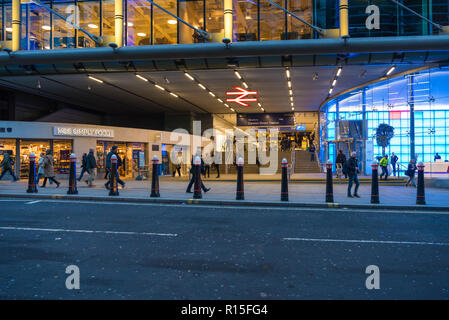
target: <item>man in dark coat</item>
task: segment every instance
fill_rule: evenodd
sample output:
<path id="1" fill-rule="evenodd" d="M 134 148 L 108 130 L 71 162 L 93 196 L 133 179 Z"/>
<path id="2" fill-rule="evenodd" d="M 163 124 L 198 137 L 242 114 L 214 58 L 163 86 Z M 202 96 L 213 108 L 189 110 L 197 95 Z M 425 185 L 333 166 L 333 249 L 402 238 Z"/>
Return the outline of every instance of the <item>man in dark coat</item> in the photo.
<path id="1" fill-rule="evenodd" d="M 346 161 L 346 157 L 342 150 L 339 150 L 339 152 L 336 158 L 336 164 L 337 174 L 337 178 L 341 178 L 342 171 L 343 171 L 343 167 Z M 345 178 L 347 178 L 347 173 L 343 172 L 344 176 L 345 174 Z"/>
<path id="2" fill-rule="evenodd" d="M 15 182 L 16 181 L 18 180 L 16 176 L 14 174 L 12 168 L 14 162 L 13 158 L 10 157 L 9 153 L 4 153 L 3 159 L 1 163 L 2 171 L 1 175 L 0 176 L 0 181 L 6 173 L 8 171 L 13 178 Z"/>
<path id="3" fill-rule="evenodd" d="M 86 162 L 85 167 L 89 175 L 88 180 L 86 180 L 86 183 L 91 187 L 93 186 L 92 183 L 96 174 L 96 170 L 97 166 L 96 161 L 94 154 L 94 149 L 90 149 L 89 152 L 89 153 L 86 158 Z"/>
<path id="4" fill-rule="evenodd" d="M 113 146 L 107 156 L 106 161 L 106 167 L 110 172 L 112 167 L 112 163 L 111 159 L 114 154 L 117 158 L 117 164 L 116 179 L 119 184 L 121 184 L 122 188 L 126 187 L 125 186 L 125 182 L 121 180 L 119 176 L 118 169 L 122 164 L 122 160 L 120 156 L 118 154 L 118 150 L 117 146 Z M 111 183 L 111 179 L 112 175 L 110 173 L 109 178 L 109 179 L 105 185 L 106 189 L 109 189 L 109 187 Z"/>
<path id="5" fill-rule="evenodd" d="M 186 193 L 192 193 L 191 189 L 194 184 L 196 180 L 196 177 L 194 167 L 194 158 L 192 155 L 190 174 L 191 172 L 191 179 L 187 188 Z M 205 193 L 209 191 L 211 189 L 205 187 L 202 180 L 201 181 L 201 187 L 202 189 Z M 201 177 L 201 173 L 203 170 L 204 166 L 204 162 L 202 158 L 201 157 L 200 174 Z"/>
<path id="6" fill-rule="evenodd" d="M 350 158 L 346 161 L 345 166 L 345 171 L 348 175 L 349 179 L 348 184 L 347 196 L 351 198 L 352 198 L 351 191 L 353 183 L 355 183 L 354 197 L 360 198 L 360 197 L 357 192 L 360 184 L 358 178 L 359 169 L 358 166 L 358 161 L 356 157 L 356 152 L 352 152 Z"/>

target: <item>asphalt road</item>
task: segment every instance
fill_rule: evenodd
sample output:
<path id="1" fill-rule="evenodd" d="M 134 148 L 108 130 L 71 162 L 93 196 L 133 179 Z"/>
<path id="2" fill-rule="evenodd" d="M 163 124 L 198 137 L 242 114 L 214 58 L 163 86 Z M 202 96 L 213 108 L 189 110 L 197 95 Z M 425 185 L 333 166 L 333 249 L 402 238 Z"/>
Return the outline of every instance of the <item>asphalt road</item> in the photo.
<path id="1" fill-rule="evenodd" d="M 445 213 L 376 211 L 350 211 L 342 209 L 294 209 L 223 207 L 184 205 L 165 205 L 12 199 L 0 199 L 0 299 L 449 299 L 449 214 Z M 377 265 L 380 271 L 380 289 L 368 290 L 364 284 L 368 275 L 364 272 L 368 265 Z M 80 289 L 67 290 L 65 283 L 68 276 L 65 272 L 68 265 L 76 265 L 80 271 Z"/>

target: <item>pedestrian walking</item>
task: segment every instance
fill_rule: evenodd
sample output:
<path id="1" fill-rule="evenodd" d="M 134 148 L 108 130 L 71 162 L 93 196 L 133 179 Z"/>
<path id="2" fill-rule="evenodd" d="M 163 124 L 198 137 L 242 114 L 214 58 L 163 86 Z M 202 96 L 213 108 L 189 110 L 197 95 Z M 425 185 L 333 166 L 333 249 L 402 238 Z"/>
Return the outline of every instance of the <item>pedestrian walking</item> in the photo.
<path id="1" fill-rule="evenodd" d="M 177 171 L 179 177 L 181 176 L 181 172 L 180 172 L 182 165 L 182 155 L 180 154 L 178 154 L 178 156 L 176 160 L 177 163 L 175 164 L 174 165 L 173 177 L 175 177 Z"/>
<path id="2" fill-rule="evenodd" d="M 350 198 L 354 197 L 361 198 L 358 194 L 358 189 L 360 184 L 359 181 L 358 176 L 359 170 L 358 165 L 358 161 L 356 157 L 356 152 L 352 152 L 350 157 L 345 163 L 345 171 L 347 172 L 349 179 L 348 183 L 347 196 Z M 355 187 L 353 197 L 351 194 L 351 190 L 354 183 L 355 183 Z"/>
<path id="3" fill-rule="evenodd" d="M 44 158 L 43 164 L 44 170 L 44 178 L 43 183 L 40 187 L 45 189 L 47 180 L 49 180 L 55 183 L 56 183 L 56 187 L 57 189 L 60 185 L 60 181 L 59 183 L 55 178 L 54 167 L 54 161 L 52 153 L 53 152 L 49 149 L 48 149 Z"/>
<path id="4" fill-rule="evenodd" d="M 109 171 L 110 174 L 110 172 L 112 167 L 112 163 L 111 159 L 112 155 L 116 155 L 117 159 L 117 165 L 116 180 L 122 187 L 123 189 L 125 186 L 125 182 L 121 180 L 119 174 L 118 169 L 122 164 L 122 160 L 120 156 L 118 154 L 118 150 L 117 146 L 113 146 L 107 156 L 106 161 L 106 167 Z M 112 176 L 113 175 L 109 174 L 109 179 L 105 184 L 106 189 L 110 189 L 111 180 Z"/>
<path id="5" fill-rule="evenodd" d="M 379 164 L 381 168 L 382 172 L 380 176 L 380 178 L 381 180 L 384 175 L 386 181 L 388 177 L 388 155 L 386 155 L 380 160 Z"/>
<path id="6" fill-rule="evenodd" d="M 2 172 L 0 176 L 0 180 L 2 179 L 7 172 L 9 172 L 12 177 L 14 182 L 18 180 L 18 179 L 15 175 L 12 169 L 13 169 L 14 164 L 14 160 L 7 152 L 5 153 L 4 153 L 2 162 L 1 163 Z"/>
<path id="7" fill-rule="evenodd" d="M 217 179 L 220 178 L 220 167 L 218 162 L 217 164 L 217 160 L 215 156 L 216 144 L 214 136 L 211 136 L 211 140 L 213 145 L 211 153 L 212 162 L 213 166 L 217 172 L 217 176 L 216 177 Z M 218 161 L 221 162 L 221 161 L 222 160 Z M 221 153 L 220 156 L 221 158 Z"/>
<path id="8" fill-rule="evenodd" d="M 408 165 L 408 168 L 406 172 L 405 173 L 406 176 L 408 176 L 408 180 L 405 185 L 406 187 L 412 184 L 416 188 L 415 175 L 417 168 L 416 164 L 414 159 L 411 159 Z"/>
<path id="9" fill-rule="evenodd" d="M 87 159 L 87 155 L 85 152 L 82 156 L 81 168 L 81 172 L 79 177 L 78 180 L 78 181 L 82 181 L 81 180 L 86 172 L 87 172 L 86 163 Z"/>
<path id="10" fill-rule="evenodd" d="M 44 163 L 45 154 L 42 152 L 41 151 L 39 161 L 37 167 L 38 169 L 36 179 L 36 184 L 39 184 L 40 180 L 40 179 L 44 177 L 44 168 L 43 161 Z"/>
<path id="11" fill-rule="evenodd" d="M 192 157 L 191 162 L 191 170 L 190 168 L 191 177 L 190 181 L 186 190 L 186 193 L 193 193 L 191 190 L 191 189 L 194 184 L 196 180 L 195 169 L 194 162 L 193 164 L 194 157 Z M 201 182 L 201 187 L 202 189 L 205 193 L 209 191 L 210 189 L 211 188 L 206 188 L 202 180 Z M 204 166 L 204 162 L 202 158 L 201 159 L 200 172 L 202 172 Z M 200 154 L 199 152 L 199 154 L 198 157 Z"/>
<path id="12" fill-rule="evenodd" d="M 212 161 L 210 155 L 206 155 L 205 158 L 204 165 L 204 169 L 203 176 L 209 178 L 210 178 L 210 169 Z"/>
<path id="13" fill-rule="evenodd" d="M 346 161 L 346 156 L 341 149 L 339 152 L 336 158 L 336 164 L 337 178 L 341 178 L 343 171 L 343 167 Z M 344 173 L 345 177 L 346 179 L 347 177 L 347 173 Z"/>
<path id="14" fill-rule="evenodd" d="M 88 173 L 88 178 L 86 181 L 86 182 L 90 188 L 91 187 L 93 186 L 93 181 L 96 175 L 97 165 L 96 160 L 94 154 L 94 149 L 90 148 L 89 153 L 86 157 L 86 170 Z"/>
<path id="15" fill-rule="evenodd" d="M 399 159 L 397 155 L 396 156 L 394 152 L 392 152 L 391 158 L 390 162 L 391 161 L 392 168 L 393 172 L 393 176 L 396 176 L 396 173 L 397 163 Z M 398 169 L 398 177 L 399 175 L 399 167 Z"/>

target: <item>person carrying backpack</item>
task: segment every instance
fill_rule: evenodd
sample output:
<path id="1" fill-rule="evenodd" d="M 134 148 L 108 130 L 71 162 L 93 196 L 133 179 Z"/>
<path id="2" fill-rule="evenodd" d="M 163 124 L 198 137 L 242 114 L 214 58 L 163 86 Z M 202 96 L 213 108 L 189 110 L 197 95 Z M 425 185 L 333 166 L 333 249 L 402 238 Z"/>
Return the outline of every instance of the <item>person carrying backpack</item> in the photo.
<path id="1" fill-rule="evenodd" d="M 18 179 L 14 174 L 12 169 L 14 164 L 14 159 L 11 157 L 10 157 L 9 153 L 4 153 L 4 155 L 3 159 L 1 163 L 2 172 L 0 176 L 0 181 L 8 171 L 13 178 L 14 182 L 18 180 Z"/>

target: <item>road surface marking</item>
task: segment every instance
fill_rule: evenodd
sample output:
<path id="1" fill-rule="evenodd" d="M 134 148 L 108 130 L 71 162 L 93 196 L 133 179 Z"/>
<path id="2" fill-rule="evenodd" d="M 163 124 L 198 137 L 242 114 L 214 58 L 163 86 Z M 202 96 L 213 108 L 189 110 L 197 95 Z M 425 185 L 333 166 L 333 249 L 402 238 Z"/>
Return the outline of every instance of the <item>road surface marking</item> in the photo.
<path id="1" fill-rule="evenodd" d="M 0 227 L 0 230 L 6 230 L 29 231 L 33 231 L 56 232 L 61 232 L 84 233 L 98 233 L 109 234 L 130 235 L 134 235 L 157 236 L 161 236 L 174 237 L 178 236 L 177 234 L 165 233 L 156 233 L 138 232 L 116 231 L 89 230 L 82 230 L 60 229 L 39 228 L 17 227 Z"/>
<path id="2" fill-rule="evenodd" d="M 41 202 L 41 200 L 36 200 L 34 201 L 28 202 L 25 204 L 33 204 Z"/>
<path id="3" fill-rule="evenodd" d="M 413 245 L 430 245 L 445 246 L 449 246 L 449 243 L 433 242 L 425 242 L 403 241 L 394 241 L 372 240 L 357 240 L 335 239 L 324 239 L 302 238 L 284 238 L 281 240 L 290 241 L 296 241 L 319 242 L 333 242 L 356 243 L 363 243 L 386 244 L 390 244 Z"/>

